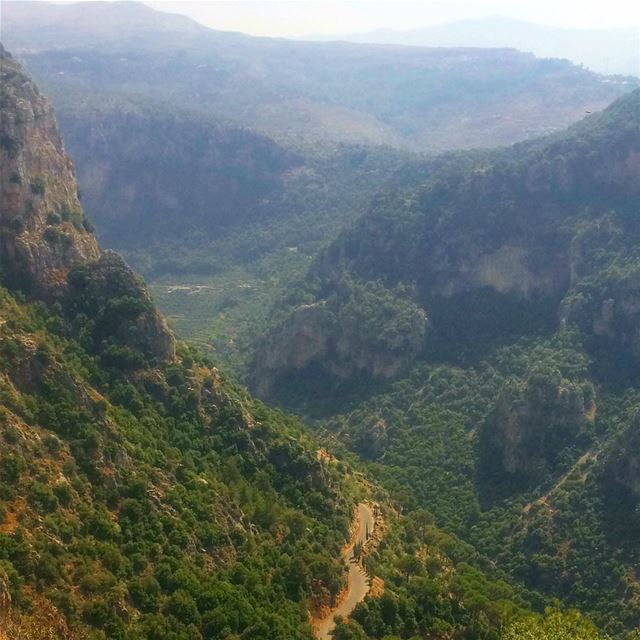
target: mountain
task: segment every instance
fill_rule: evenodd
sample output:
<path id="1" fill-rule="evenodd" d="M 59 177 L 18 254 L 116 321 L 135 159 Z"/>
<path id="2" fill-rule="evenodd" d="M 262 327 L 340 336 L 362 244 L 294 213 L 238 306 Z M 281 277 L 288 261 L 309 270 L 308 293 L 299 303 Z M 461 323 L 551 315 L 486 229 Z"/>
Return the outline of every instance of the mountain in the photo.
<path id="1" fill-rule="evenodd" d="M 3 7 L 3 38 L 10 43 L 53 101 L 70 157 L 75 161 L 84 208 L 103 245 L 118 251 L 151 282 L 154 295 L 176 328 L 245 381 L 255 354 L 256 338 L 287 313 L 278 301 L 296 286 L 318 251 L 366 211 L 373 194 L 420 180 L 415 168 L 425 163 L 413 150 L 434 151 L 509 143 L 560 128 L 605 105 L 632 87 L 634 79 L 599 76 L 562 61 L 543 61 L 513 50 L 433 49 L 329 43 L 299 43 L 209 30 L 183 17 L 156 11 L 139 3 L 33 4 L 29 2 L 4 2 Z"/>
<path id="2" fill-rule="evenodd" d="M 2 631 L 14 637 L 90 638 L 219 637 L 241 632 L 256 638 L 311 638 L 306 608 L 313 599 L 328 603 L 340 588 L 343 573 L 339 551 L 349 523 L 349 507 L 340 493 L 341 473 L 318 460 L 316 448 L 300 424 L 257 403 L 173 337 L 148 295 L 146 287 L 115 252 L 101 251 L 82 215 L 71 165 L 64 151 L 49 104 L 14 59 L 2 50 L 1 214 L 0 363 L 0 577 Z M 291 564 L 302 561 L 308 568 L 307 578 Z"/>
<path id="3" fill-rule="evenodd" d="M 577 64 L 581 64 L 599 73 L 639 76 L 640 38 L 637 27 L 569 29 L 545 26 L 499 16 L 493 16 L 477 20 L 465 20 L 439 25 L 403 31 L 383 29 L 370 32 L 342 35 L 334 38 L 350 42 L 429 47 L 470 47 L 499 48 L 508 47 L 531 52 L 541 58 L 566 58 Z"/>
<path id="4" fill-rule="evenodd" d="M 3 205 L 0 218 L 3 230 L 0 239 L 2 269 L 9 272 L 9 277 L 22 279 L 27 288 L 47 291 L 65 279 L 72 262 L 98 259 L 99 250 L 82 214 L 73 177 L 71 163 L 64 153 L 61 139 L 56 130 L 52 130 L 53 111 L 31 83 L 20 86 L 16 79 L 19 73 L 7 62 L 3 62 L 4 81 L 2 99 L 9 108 L 0 125 L 3 159 L 0 169 Z M 31 147 L 25 144 L 28 137 L 31 141 Z"/>
<path id="5" fill-rule="evenodd" d="M 4 2 L 3 7 L 3 38 L 16 50 L 53 101 L 70 156 L 75 160 L 85 210 L 104 245 L 119 251 L 152 282 L 154 296 L 180 332 L 197 341 L 213 356 L 246 380 L 258 336 L 274 321 L 273 306 L 300 279 L 319 250 L 366 210 L 373 193 L 416 181 L 414 168 L 422 162 L 412 150 L 432 151 L 507 143 L 555 129 L 605 105 L 632 86 L 633 79 L 601 77 L 561 61 L 541 61 L 513 50 L 439 49 L 290 42 L 209 30 L 183 17 L 156 11 L 139 3 L 87 3 L 60 5 Z"/>
<path id="6" fill-rule="evenodd" d="M 196 231 L 200 236 L 214 238 L 228 227 L 260 222 L 267 215 L 265 203 L 283 190 L 287 175 L 303 163 L 297 155 L 279 146 L 271 139 L 243 129 L 223 125 L 192 114 L 171 113 L 138 107 L 103 112 L 62 112 L 60 119 L 67 146 L 75 161 L 84 204 L 98 229 L 103 242 L 119 250 L 158 243 Z"/>
<path id="7" fill-rule="evenodd" d="M 575 297 L 595 276 L 591 244 L 617 235 L 626 238 L 625 251 L 630 251 L 636 230 L 633 214 L 638 203 L 639 94 L 637 90 L 561 134 L 478 157 L 476 161 L 446 163 L 440 171 L 425 172 L 424 186 L 377 197 L 366 215 L 321 253 L 309 276 L 318 280 L 325 310 L 348 308 L 358 295 L 364 298 L 353 307 L 361 310 L 365 303 L 381 309 L 382 300 L 395 296 L 419 306 L 431 329 L 420 331 L 426 344 L 441 345 L 452 352 L 458 349 L 469 350 L 474 338 L 490 339 L 555 324 L 561 313 L 564 323 L 575 308 Z M 381 353 L 416 354 L 417 345 L 396 343 L 392 332 Z M 383 315 L 393 325 L 402 324 L 405 310 L 394 320 L 391 309 L 400 310 L 402 303 L 389 298 L 390 311 Z M 374 320 L 371 328 L 372 344 L 378 344 L 380 323 Z M 381 282 L 377 290 L 361 291 L 362 281 Z M 273 354 L 264 356 L 272 368 L 280 368 Z M 608 326 L 596 329 L 602 336 L 614 331 Z M 300 366 L 315 360 L 318 354 L 310 354 Z M 621 346 L 632 337 L 618 334 Z M 595 307 L 592 327 L 598 326 Z M 345 321 L 337 323 L 338 331 L 345 327 Z M 308 306 L 299 314 L 309 316 Z M 397 373 L 399 363 L 389 374 Z M 361 345 L 354 350 L 362 355 Z"/>
<path id="8" fill-rule="evenodd" d="M 639 560 L 636 514 L 638 509 L 637 438 L 640 361 L 638 357 L 638 212 L 640 208 L 640 92 L 635 90 L 562 133 L 443 165 L 437 171 L 426 171 L 420 184 L 375 197 L 369 212 L 318 255 L 298 293 L 303 302 L 265 336 L 254 366 L 256 392 L 328 421 L 327 434 L 368 461 L 370 472 L 397 495 L 430 512 L 438 525 L 485 552 L 503 570 L 542 597 L 555 597 L 590 614 L 612 636 L 624 638 L 640 625 L 635 568 Z"/>
<path id="9" fill-rule="evenodd" d="M 20 40 L 25 50 L 39 50 L 46 48 L 93 46 L 112 41 L 115 33 L 123 39 L 137 36 L 161 33 L 169 36 L 174 35 L 197 36 L 206 32 L 206 28 L 182 15 L 153 11 L 142 3 L 123 0 L 112 2 L 81 2 L 59 5 L 48 2 L 34 0 L 20 6 L 5 5 L 1 17 L 3 28 L 10 31 L 13 37 Z M 64 33 L 64 40 L 60 39 Z"/>
<path id="10" fill-rule="evenodd" d="M 619 312 L 625 315 L 617 320 L 618 307 L 598 311 L 608 294 L 594 286 L 614 266 L 594 253 L 619 236 L 625 240 L 610 256 L 619 260 L 632 251 L 637 232 L 634 216 L 638 203 L 638 152 L 640 148 L 639 94 L 637 90 L 561 134 L 482 156 L 475 162 L 445 164 L 441 171 L 425 172 L 424 186 L 377 197 L 369 212 L 322 253 L 310 273 L 341 307 L 356 296 L 363 280 L 382 282 L 379 292 L 371 291 L 369 305 L 385 296 L 385 288 L 407 287 L 396 295 L 418 302 L 431 326 L 426 342 L 440 342 L 449 350 L 468 349 L 474 338 L 485 340 L 525 331 L 536 325 L 571 321 L 589 308 L 592 314 L 583 326 L 596 336 L 616 338 L 620 348 L 633 347 L 633 303 L 620 301 Z M 599 320 L 597 313 L 609 314 L 610 320 Z M 613 329 L 614 315 L 617 328 L 628 327 L 624 333 Z M 345 272 L 353 279 L 345 286 Z M 416 352 L 415 345 L 400 351 Z M 307 306 L 299 313 L 309 315 Z"/>
<path id="11" fill-rule="evenodd" d="M 146 286 L 117 253 L 101 250 L 79 203 L 73 169 L 62 144 L 50 105 L 17 61 L 0 48 L 2 95 L 0 106 L 0 263 L 0 639 L 5 640 L 160 640 L 240 639 L 307 640 L 320 635 L 313 629 L 352 594 L 342 553 L 345 544 L 353 546 L 358 575 L 365 576 L 365 598 L 348 621 L 337 622 L 335 639 L 432 636 L 441 640 L 454 636 L 491 640 L 504 627 L 507 640 L 537 628 L 579 629 L 585 640 L 603 638 L 588 620 L 575 612 L 541 612 L 541 602 L 474 548 L 435 526 L 428 514 L 393 496 L 363 473 L 356 460 L 338 459 L 324 449 L 297 419 L 259 403 L 186 344 L 175 338 L 151 300 Z M 360 545 L 353 533 L 364 528 L 353 515 L 371 513 Z M 628 476 L 621 466 L 620 483 Z"/>
<path id="12" fill-rule="evenodd" d="M 60 112 L 88 100 L 102 106 L 123 95 L 144 96 L 165 105 L 202 112 L 266 133 L 279 142 L 296 147 L 339 142 L 381 144 L 416 150 L 437 150 L 506 144 L 562 128 L 580 118 L 587 111 L 601 109 L 627 89 L 632 79 L 602 77 L 561 60 L 544 60 L 510 49 L 447 49 L 304 42 L 259 38 L 205 29 L 194 23 L 132 3 L 89 3 L 69 6 L 49 5 L 42 12 L 39 5 L 11 1 L 3 3 L 3 38 L 6 45 L 16 52 L 48 91 Z"/>

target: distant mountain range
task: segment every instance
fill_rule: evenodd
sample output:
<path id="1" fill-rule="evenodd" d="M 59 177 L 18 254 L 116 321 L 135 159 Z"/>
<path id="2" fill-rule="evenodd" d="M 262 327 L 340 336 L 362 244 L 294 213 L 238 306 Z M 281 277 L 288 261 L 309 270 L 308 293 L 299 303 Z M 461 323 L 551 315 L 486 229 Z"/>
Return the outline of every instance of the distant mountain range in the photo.
<path id="1" fill-rule="evenodd" d="M 3 2 L 2 42 L 24 61 L 49 94 L 59 112 L 92 103 L 102 108 L 135 96 L 178 109 L 196 110 L 264 133 L 283 143 L 297 148 L 336 142 L 380 144 L 417 151 L 436 151 L 508 144 L 563 128 L 589 112 L 601 109 L 630 88 L 630 78 L 605 78 L 565 61 L 542 60 L 512 48 L 429 48 L 328 42 L 302 42 L 211 30 L 183 16 L 164 13 L 134 2 L 89 2 L 66 5 L 25 2 Z"/>
<path id="2" fill-rule="evenodd" d="M 510 47 L 534 53 L 537 57 L 566 58 L 577 64 L 582 64 L 598 73 L 640 75 L 640 30 L 638 26 L 602 29 L 568 29 L 535 24 L 500 16 L 494 16 L 476 20 L 466 20 L 409 30 L 381 29 L 369 32 L 335 36 L 331 38 L 350 42 L 437 47 L 474 47 L 493 48 Z M 327 40 L 327 37 L 317 36 L 316 40 Z"/>

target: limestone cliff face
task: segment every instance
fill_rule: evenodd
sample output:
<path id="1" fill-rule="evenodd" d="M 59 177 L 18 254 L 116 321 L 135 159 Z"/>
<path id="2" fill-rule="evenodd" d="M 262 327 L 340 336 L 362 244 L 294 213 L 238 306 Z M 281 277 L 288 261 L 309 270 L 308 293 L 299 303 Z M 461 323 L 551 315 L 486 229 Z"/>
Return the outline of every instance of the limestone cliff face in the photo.
<path id="1" fill-rule="evenodd" d="M 314 304 L 300 306 L 279 326 L 266 337 L 257 359 L 254 376 L 254 387 L 256 394 L 262 397 L 269 397 L 278 382 L 288 376 L 303 374 L 311 367 L 334 378 L 345 380 L 363 377 L 374 379 L 389 379 L 398 375 L 415 357 L 421 348 L 426 328 L 426 315 L 423 310 L 412 304 L 401 313 L 389 306 L 388 317 L 395 319 L 388 324 L 398 323 L 402 329 L 387 333 L 384 327 L 351 300 L 331 301 L 322 300 Z M 382 315 L 388 316 L 381 302 Z M 367 326 L 369 320 L 372 326 Z"/>
<path id="2" fill-rule="evenodd" d="M 511 238 L 499 245 L 486 247 L 479 243 L 470 233 L 467 237 L 457 237 L 454 243 L 445 241 L 435 247 L 430 259 L 432 284 L 430 293 L 437 296 L 450 297 L 485 288 L 504 295 L 513 294 L 523 297 L 556 295 L 560 292 L 566 290 L 569 280 L 569 257 L 566 250 L 550 253 L 545 263 L 540 263 L 536 246 L 532 247 L 526 238 L 520 237 Z"/>
<path id="3" fill-rule="evenodd" d="M 16 286 L 50 297 L 65 282 L 70 267 L 77 262 L 98 259 L 99 249 L 95 237 L 87 228 L 79 201 L 72 165 L 63 148 L 51 106 L 21 69 L 20 65 L 2 49 L 0 53 L 1 92 L 0 149 L 0 263 L 4 281 L 8 286 Z"/>
<path id="4" fill-rule="evenodd" d="M 483 428 L 485 467 L 492 467 L 490 472 L 507 475 L 518 481 L 533 485 L 545 479 L 560 464 L 562 450 L 578 441 L 580 433 L 588 430 L 594 414 L 593 390 L 590 385 L 580 385 L 561 378 L 558 372 L 533 372 L 525 382 L 513 381 L 505 386 L 498 397 L 493 411 Z"/>
<path id="5" fill-rule="evenodd" d="M 221 229 L 264 216 L 266 204 L 280 193 L 285 174 L 300 162 L 295 155 L 285 150 L 267 138 L 251 132 L 215 123 L 193 116 L 161 115 L 132 109 L 102 113 L 89 110 L 79 113 L 62 113 L 60 123 L 66 146 L 76 165 L 85 208 L 100 230 L 101 239 L 114 247 L 147 246 L 151 240 L 163 242 L 196 228 L 202 233 L 219 234 Z"/>
<path id="6" fill-rule="evenodd" d="M 560 305 L 559 314 L 561 324 L 578 326 L 593 342 L 607 349 L 613 349 L 620 353 L 624 352 L 632 362 L 640 363 L 640 264 L 635 251 L 635 235 L 626 231 L 610 214 L 583 226 L 574 239 L 571 250 L 572 265 L 571 286 Z"/>
<path id="7" fill-rule="evenodd" d="M 71 310 L 79 305 L 78 276 L 70 287 L 71 275 L 80 267 L 84 268 L 86 291 L 101 292 L 93 297 L 94 306 L 82 310 L 90 317 L 113 305 L 108 296 L 130 296 L 129 315 L 121 326 L 111 322 L 112 337 L 125 345 L 139 348 L 155 361 L 166 361 L 174 356 L 174 339 L 164 320 L 153 307 L 145 287 L 121 258 L 108 252 L 102 253 L 80 205 L 72 164 L 65 152 L 58 130 L 52 108 L 20 66 L 0 45 L 0 68 L 1 78 L 0 113 L 0 283 L 10 289 L 18 289 L 46 301 L 63 300 Z"/>
<path id="8" fill-rule="evenodd" d="M 636 362 L 640 362 L 640 265 L 631 263 L 626 265 L 620 264 L 618 269 L 611 269 L 599 277 L 585 279 L 577 284 L 564 299 L 560 311 L 561 322 L 578 326 L 587 334 L 594 337 L 603 345 L 607 345 L 626 352 Z"/>
<path id="9" fill-rule="evenodd" d="M 430 173 L 425 171 L 423 185 L 375 197 L 367 214 L 326 249 L 311 268 L 311 276 L 322 283 L 325 293 L 347 272 L 352 277 L 370 281 L 381 280 L 388 286 L 409 282 L 415 289 L 414 300 L 429 312 L 435 338 L 450 346 L 447 355 L 455 359 L 477 340 L 495 339 L 553 327 L 558 324 L 577 324 L 590 335 L 613 337 L 621 348 L 630 350 L 640 367 L 640 281 L 627 266 L 637 260 L 637 215 L 640 205 L 640 91 L 635 91 L 562 133 L 493 153 L 453 159 Z"/>

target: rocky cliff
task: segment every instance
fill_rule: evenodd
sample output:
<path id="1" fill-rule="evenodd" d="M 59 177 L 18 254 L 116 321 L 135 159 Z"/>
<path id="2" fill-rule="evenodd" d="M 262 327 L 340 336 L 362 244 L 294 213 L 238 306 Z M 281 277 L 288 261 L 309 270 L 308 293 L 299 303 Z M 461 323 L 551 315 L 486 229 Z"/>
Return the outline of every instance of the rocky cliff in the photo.
<path id="1" fill-rule="evenodd" d="M 640 91 L 636 90 L 561 134 L 443 166 L 425 176 L 421 185 L 376 197 L 369 212 L 324 251 L 311 268 L 310 281 L 321 282 L 322 298 L 330 297 L 346 274 L 357 280 L 382 283 L 387 287 L 406 286 L 409 297 L 429 315 L 433 340 L 448 358 L 464 359 L 464 354 L 486 343 L 552 329 L 560 325 L 578 325 L 586 334 L 609 339 L 621 349 L 628 349 L 640 364 L 640 298 L 638 294 L 638 263 L 635 250 L 639 237 L 636 219 L 640 204 Z"/>
<path id="2" fill-rule="evenodd" d="M 205 638 L 224 628 L 234 635 L 258 639 L 311 637 L 304 603 L 327 590 L 334 596 L 342 586 L 343 567 L 339 557 L 350 512 L 339 472 L 317 459 L 317 446 L 299 424 L 257 403 L 182 343 L 174 355 L 174 339 L 152 303 L 145 286 L 117 254 L 100 251 L 93 235 L 83 225 L 72 170 L 61 146 L 50 108 L 18 65 L 3 54 L 2 160 L 29 180 L 40 176 L 29 193 L 17 179 L 0 184 L 3 193 L 19 184 L 10 208 L 3 199 L 0 294 L 0 638 L 79 640 L 86 638 Z M 253 586 L 240 585 L 232 576 L 246 569 Z M 310 568 L 303 582 L 298 581 L 301 566 Z M 57 244 L 50 228 L 68 239 Z M 70 207 L 69 216 L 55 207 L 59 204 Z M 182 590 L 170 576 L 181 576 Z"/>
<path id="3" fill-rule="evenodd" d="M 0 69 L 2 80 L 0 135 L 0 281 L 9 290 L 19 290 L 48 302 L 68 300 L 68 307 L 88 314 L 117 315 L 114 311 L 115 300 L 128 301 L 128 323 L 110 327 L 110 337 L 124 345 L 140 347 L 146 356 L 157 361 L 170 360 L 174 354 L 174 339 L 165 322 L 152 305 L 146 288 L 120 258 L 114 254 L 101 252 L 91 226 L 84 217 L 72 164 L 65 152 L 51 106 L 17 62 L 2 48 L 0 52 Z M 82 286 L 79 271 L 83 273 Z"/>
<path id="4" fill-rule="evenodd" d="M 341 282 L 337 294 L 312 304 L 298 306 L 285 321 L 269 333 L 257 355 L 253 378 L 255 392 L 262 397 L 269 397 L 276 387 L 286 383 L 287 378 L 319 374 L 343 381 L 356 379 L 383 380 L 395 377 L 414 360 L 423 347 L 428 325 L 425 312 L 408 298 L 402 289 L 389 290 L 377 283 L 363 284 L 351 281 Z"/>
<path id="5" fill-rule="evenodd" d="M 217 236 L 225 229 L 272 215 L 267 204 L 283 189 L 283 176 L 302 161 L 267 137 L 191 114 L 159 112 L 133 104 L 104 112 L 98 109 L 80 109 L 61 113 L 59 119 L 65 142 L 76 166 L 85 207 L 99 229 L 101 240 L 114 248 L 148 247 L 152 242 L 163 243 L 168 239 L 194 234 Z"/>
<path id="6" fill-rule="evenodd" d="M 620 212 L 637 205 L 640 193 L 640 90 L 619 99 L 603 112 L 589 117 L 560 135 L 524 144 L 483 156 L 472 166 L 448 167 L 416 189 L 377 199 L 360 223 L 331 246 L 318 263 L 316 273 L 327 276 L 346 267 L 363 274 L 405 281 L 418 280 L 425 297 L 449 297 L 484 288 L 498 294 L 514 294 L 524 298 L 563 294 L 570 285 L 573 271 L 571 243 L 577 232 L 575 219 L 592 220 L 616 210 Z"/>
<path id="7" fill-rule="evenodd" d="M 32 82 L 25 76 L 20 66 L 4 49 L 0 49 L 1 96 L 0 145 L 0 262 L 4 282 L 49 296 L 65 283 L 69 269 L 77 262 L 95 260 L 99 255 L 98 245 L 83 216 L 71 163 L 64 150 L 51 107 Z"/>
<path id="8" fill-rule="evenodd" d="M 579 384 L 562 378 L 559 372 L 538 370 L 531 373 L 525 381 L 511 381 L 503 387 L 482 432 L 485 471 L 490 475 L 501 477 L 510 477 L 514 482 L 536 485 L 552 476 L 563 462 L 563 454 L 568 447 L 576 445 L 582 435 L 587 437 L 595 416 L 594 389 L 589 383 Z"/>

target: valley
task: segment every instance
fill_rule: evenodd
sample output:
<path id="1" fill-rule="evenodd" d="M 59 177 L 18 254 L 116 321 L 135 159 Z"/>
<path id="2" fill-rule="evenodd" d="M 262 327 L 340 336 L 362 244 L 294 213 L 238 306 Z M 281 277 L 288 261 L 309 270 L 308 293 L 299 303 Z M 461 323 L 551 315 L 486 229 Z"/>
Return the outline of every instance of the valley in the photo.
<path id="1" fill-rule="evenodd" d="M 640 636 L 640 223 L 640 91 L 636 77 L 601 75 L 566 61 L 503 48 L 401 46 L 263 38 L 210 29 L 188 18 L 135 2 L 61 4 L 6 1 L 2 13 L 0 132 L 0 640 L 637 640 Z"/>

